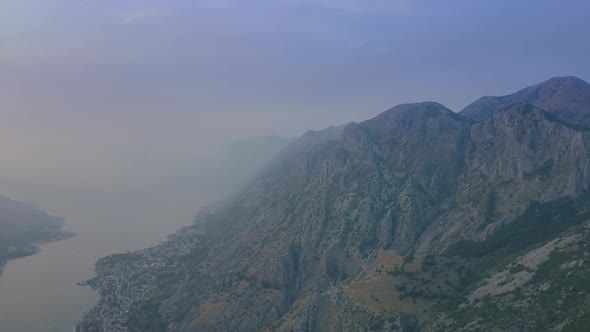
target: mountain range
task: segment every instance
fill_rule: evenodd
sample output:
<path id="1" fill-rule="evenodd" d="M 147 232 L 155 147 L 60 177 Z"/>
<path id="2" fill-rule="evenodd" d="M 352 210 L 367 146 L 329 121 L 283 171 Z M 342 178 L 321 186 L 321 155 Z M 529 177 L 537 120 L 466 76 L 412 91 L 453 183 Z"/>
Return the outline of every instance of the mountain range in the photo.
<path id="1" fill-rule="evenodd" d="M 482 97 L 458 114 L 435 102 L 398 105 L 367 121 L 307 132 L 278 153 L 243 190 L 214 207 L 201 211 L 193 224 L 178 231 L 160 245 L 135 252 L 102 257 L 96 265 L 97 276 L 85 283 L 100 290 L 100 301 L 79 323 L 77 331 L 521 331 L 574 331 L 590 323 L 590 225 L 590 85 L 577 77 L 558 77 L 503 97 Z"/>

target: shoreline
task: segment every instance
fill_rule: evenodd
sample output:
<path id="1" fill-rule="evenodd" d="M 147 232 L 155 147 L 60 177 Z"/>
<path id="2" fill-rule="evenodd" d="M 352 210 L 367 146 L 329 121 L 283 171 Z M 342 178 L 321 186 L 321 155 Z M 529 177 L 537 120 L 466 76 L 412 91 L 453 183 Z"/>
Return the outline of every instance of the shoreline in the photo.
<path id="1" fill-rule="evenodd" d="M 39 254 L 42 250 L 39 245 L 47 243 L 56 242 L 66 240 L 77 236 L 77 234 L 70 231 L 60 230 L 48 236 L 48 238 L 18 246 L 8 246 L 8 254 L 4 257 L 0 257 L 0 276 L 1 278 L 4 269 L 9 261 L 27 257 Z"/>

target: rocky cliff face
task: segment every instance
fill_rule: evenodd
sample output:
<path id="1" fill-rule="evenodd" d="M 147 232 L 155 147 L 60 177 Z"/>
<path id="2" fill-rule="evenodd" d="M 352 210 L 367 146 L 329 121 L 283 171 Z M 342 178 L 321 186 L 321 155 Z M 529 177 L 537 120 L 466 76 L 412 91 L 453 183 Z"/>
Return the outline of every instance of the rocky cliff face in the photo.
<path id="1" fill-rule="evenodd" d="M 585 234 L 581 225 L 586 221 L 588 187 L 590 183 L 590 131 L 528 103 L 505 106 L 479 122 L 452 112 L 436 102 L 399 105 L 370 120 L 307 134 L 289 146 L 241 193 L 196 218 L 195 224 L 179 231 L 163 244 L 143 251 L 103 258 L 97 263 L 97 277 L 87 282 L 100 290 L 101 301 L 79 324 L 78 331 L 350 331 L 426 329 L 437 326 L 442 330 L 497 328 L 498 320 L 472 310 L 473 320 L 464 320 L 462 308 L 477 308 L 478 294 L 494 294 L 475 288 L 503 268 L 510 272 L 522 264 L 514 258 L 550 241 L 566 237 L 565 232 Z M 549 253 L 583 243 L 586 236 L 578 235 L 577 240 L 550 247 Z M 555 320 L 565 326 L 578 316 L 564 310 Z M 529 295 L 531 299 L 543 287 L 541 278 Z M 535 272 L 531 266 L 526 267 L 532 281 Z M 499 307 L 511 301 L 504 300 L 493 305 Z"/>

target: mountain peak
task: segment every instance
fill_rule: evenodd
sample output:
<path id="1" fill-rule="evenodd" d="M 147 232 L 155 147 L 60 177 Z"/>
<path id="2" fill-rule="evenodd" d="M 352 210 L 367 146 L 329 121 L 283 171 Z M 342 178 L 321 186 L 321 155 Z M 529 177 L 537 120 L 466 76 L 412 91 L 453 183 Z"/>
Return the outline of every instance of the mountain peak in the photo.
<path id="1" fill-rule="evenodd" d="M 554 77 L 538 84 L 523 89 L 512 95 L 524 101 L 537 102 L 537 103 L 552 99 L 556 97 L 561 97 L 566 96 L 564 102 L 570 101 L 574 101 L 580 95 L 586 95 L 587 98 L 590 93 L 590 84 L 579 78 L 574 76 L 566 76 L 562 77 Z M 567 97 L 573 97 L 574 100 L 567 100 Z"/>
<path id="2" fill-rule="evenodd" d="M 590 125 L 590 84 L 577 77 L 571 76 L 565 76 L 563 77 L 555 77 L 535 85 L 523 89 L 513 94 L 497 97 L 490 96 L 481 98 L 468 106 L 460 113 L 465 116 L 477 121 L 484 119 L 493 113 L 501 110 L 515 103 L 529 103 L 548 112 L 553 114 L 565 122 L 576 125 Z"/>
<path id="3" fill-rule="evenodd" d="M 409 126 L 415 123 L 429 118 L 436 117 L 447 114 L 451 115 L 454 114 L 451 110 L 436 102 L 427 101 L 425 102 L 401 104 L 393 107 L 386 111 L 378 115 L 374 118 L 364 122 L 382 122 L 391 125 L 395 124 L 405 126 Z"/>
<path id="4" fill-rule="evenodd" d="M 547 80 L 537 85 L 539 86 L 544 85 L 550 85 L 564 88 L 571 87 L 581 86 L 582 87 L 589 87 L 590 84 L 580 78 L 573 76 L 562 76 L 560 77 L 554 77 Z"/>
<path id="5" fill-rule="evenodd" d="M 423 101 L 425 102 L 409 103 L 397 105 L 384 112 L 376 117 L 385 117 L 390 116 L 395 114 L 410 113 L 414 113 L 418 115 L 445 113 L 453 112 L 441 104 L 436 102 L 430 101 Z"/>

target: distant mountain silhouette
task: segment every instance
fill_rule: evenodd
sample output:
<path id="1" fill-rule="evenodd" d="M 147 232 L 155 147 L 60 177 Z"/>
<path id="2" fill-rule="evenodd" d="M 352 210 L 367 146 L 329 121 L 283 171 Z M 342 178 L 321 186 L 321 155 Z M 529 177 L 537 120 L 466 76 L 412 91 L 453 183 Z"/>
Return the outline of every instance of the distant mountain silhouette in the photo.
<path id="1" fill-rule="evenodd" d="M 73 233 L 61 230 L 63 219 L 49 215 L 35 207 L 31 204 L 15 201 L 5 196 L 0 195 L 0 266 L 6 259 L 35 254 L 39 249 L 32 244 L 37 242 L 57 240 L 73 236 Z"/>

